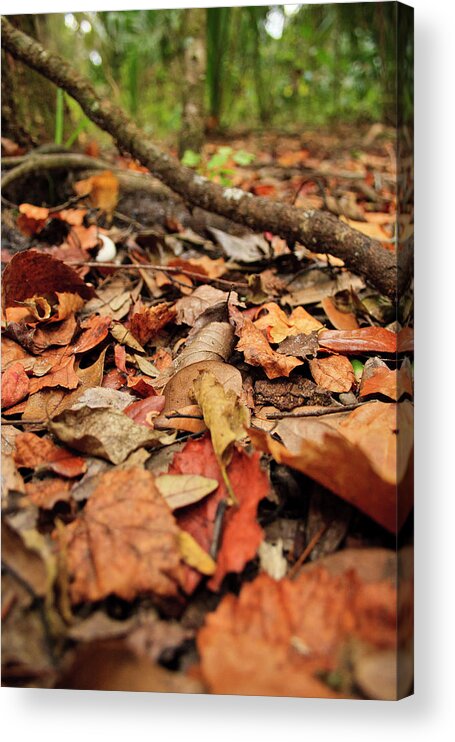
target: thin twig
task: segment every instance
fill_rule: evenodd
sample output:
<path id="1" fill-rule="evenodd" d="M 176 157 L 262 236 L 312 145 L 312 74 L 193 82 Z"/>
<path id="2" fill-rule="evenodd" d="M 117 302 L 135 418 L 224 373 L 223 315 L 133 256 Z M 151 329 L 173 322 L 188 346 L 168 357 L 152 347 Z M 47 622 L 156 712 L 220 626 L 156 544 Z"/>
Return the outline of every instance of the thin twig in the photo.
<path id="1" fill-rule="evenodd" d="M 316 417 L 348 411 L 351 411 L 366 404 L 364 403 L 354 403 L 354 404 L 335 406 L 330 406 L 314 409 L 303 410 L 296 413 L 271 413 L 266 415 L 266 419 L 273 420 L 278 419 Z"/>
<path id="2" fill-rule="evenodd" d="M 244 289 L 249 289 L 248 283 L 239 282 L 226 279 L 214 278 L 176 266 L 154 265 L 145 263 L 125 264 L 119 264 L 106 262 L 84 261 L 65 261 L 68 266 L 77 267 L 106 268 L 129 270 L 147 270 L 166 273 L 182 274 L 194 279 L 203 283 L 218 283 L 228 288 L 234 287 Z"/>
<path id="3" fill-rule="evenodd" d="M 316 533 L 309 542 L 304 550 L 287 574 L 287 578 L 291 579 L 295 578 L 306 560 L 310 555 L 316 545 L 327 529 L 329 524 L 324 524 Z"/>

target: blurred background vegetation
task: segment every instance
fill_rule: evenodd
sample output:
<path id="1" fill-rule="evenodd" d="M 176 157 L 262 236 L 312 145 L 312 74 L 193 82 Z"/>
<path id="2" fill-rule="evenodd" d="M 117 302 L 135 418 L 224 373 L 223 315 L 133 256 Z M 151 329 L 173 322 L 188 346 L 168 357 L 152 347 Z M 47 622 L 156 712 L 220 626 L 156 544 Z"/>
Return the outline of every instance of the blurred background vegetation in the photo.
<path id="1" fill-rule="evenodd" d="M 69 61 L 92 80 L 99 92 L 124 107 L 146 131 L 156 138 L 173 143 L 181 130 L 186 90 L 190 89 L 187 77 L 188 60 L 185 56 L 192 41 L 188 33 L 198 36 L 203 49 L 199 75 L 205 132 L 278 127 L 291 131 L 303 126 L 323 126 L 340 123 L 395 122 L 395 95 L 396 3 L 371 3 L 212 8 L 193 11 L 175 9 L 72 13 L 12 17 L 18 25 Z M 88 125 L 78 107 L 65 96 L 65 116 L 63 130 L 57 134 L 65 142 L 73 140 Z M 54 90 L 46 105 L 54 119 L 57 97 Z M 191 89 L 191 95 L 197 98 L 196 83 Z M 191 12 L 198 12 L 200 16 L 191 18 Z"/>

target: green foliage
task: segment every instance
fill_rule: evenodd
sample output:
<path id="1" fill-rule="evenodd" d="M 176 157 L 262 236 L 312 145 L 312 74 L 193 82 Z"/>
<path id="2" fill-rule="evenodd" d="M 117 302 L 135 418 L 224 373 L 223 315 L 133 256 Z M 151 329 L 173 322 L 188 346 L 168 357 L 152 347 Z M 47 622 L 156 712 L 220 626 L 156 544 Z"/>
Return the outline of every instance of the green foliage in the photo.
<path id="1" fill-rule="evenodd" d="M 396 3 L 366 3 L 287 6 L 251 6 L 207 9 L 206 66 L 207 113 L 213 126 L 243 126 L 250 128 L 258 124 L 283 126 L 322 125 L 335 121 L 349 122 L 381 120 L 392 121 L 395 115 Z M 182 52 L 183 48 L 182 9 L 91 12 L 43 16 L 55 49 L 74 61 L 81 72 L 89 75 L 99 92 L 127 109 L 148 133 L 173 139 L 180 127 L 182 90 Z M 223 169 L 219 154 L 210 170 Z"/>
<path id="2" fill-rule="evenodd" d="M 254 154 L 241 150 L 234 152 L 233 148 L 229 146 L 220 146 L 210 158 L 204 160 L 201 155 L 191 150 L 186 150 L 181 160 L 182 164 L 188 167 L 197 168 L 198 173 L 225 186 L 231 185 L 232 178 L 234 171 L 230 165 L 231 161 L 239 165 L 244 166 L 250 164 L 255 158 Z"/>
<path id="3" fill-rule="evenodd" d="M 57 145 L 62 145 L 63 139 L 64 117 L 64 93 L 61 88 L 57 88 L 56 97 L 55 127 L 54 136 L 54 143 Z"/>

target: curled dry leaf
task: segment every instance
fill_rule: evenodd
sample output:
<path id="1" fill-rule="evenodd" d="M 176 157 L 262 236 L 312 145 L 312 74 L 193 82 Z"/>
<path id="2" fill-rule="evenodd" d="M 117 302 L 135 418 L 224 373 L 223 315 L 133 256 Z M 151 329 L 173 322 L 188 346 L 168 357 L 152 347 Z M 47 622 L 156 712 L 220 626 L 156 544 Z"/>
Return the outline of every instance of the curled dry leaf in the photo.
<path id="1" fill-rule="evenodd" d="M 238 503 L 228 508 L 224 516 L 221 542 L 217 557 L 217 570 L 208 584 L 211 589 L 218 590 L 226 574 L 230 572 L 241 572 L 248 561 L 254 558 L 264 535 L 256 519 L 258 503 L 269 493 L 269 483 L 266 475 L 260 468 L 259 455 L 248 456 L 243 450 L 234 450 L 232 460 L 227 469 L 230 482 Z M 169 474 L 195 474 L 217 480 L 218 489 L 199 502 L 177 511 L 176 518 L 179 526 L 193 536 L 204 551 L 210 553 L 213 547 L 214 527 L 218 507 L 221 501 L 226 499 L 228 494 L 210 438 L 206 436 L 198 440 L 189 441 L 179 453 L 175 454 Z M 200 575 L 189 569 L 183 581 L 185 592 L 192 592 L 200 580 Z"/>
<path id="2" fill-rule="evenodd" d="M 338 423 L 338 430 L 331 427 L 328 423 L 313 419 L 282 420 L 276 427 L 276 431 L 286 445 L 281 444 L 262 431 L 254 430 L 249 431 L 252 442 L 258 448 L 271 454 L 278 463 L 283 463 L 304 473 L 367 514 L 391 532 L 396 532 L 401 526 L 412 508 L 412 490 L 405 484 L 411 475 L 410 458 L 412 449 L 407 408 L 401 407 L 401 417 L 395 405 L 373 402 L 356 409 Z M 397 514 L 397 485 L 401 482 L 399 508 Z"/>
<path id="3" fill-rule="evenodd" d="M 176 310 L 176 321 L 178 325 L 184 323 L 190 326 L 193 326 L 197 318 L 210 307 L 221 305 L 227 305 L 229 294 L 209 285 L 202 285 L 195 289 L 191 295 L 182 298 L 177 301 L 175 306 Z"/>
<path id="4" fill-rule="evenodd" d="M 125 345 L 140 353 L 145 353 L 144 348 L 139 343 L 133 335 L 130 330 L 120 323 L 116 322 L 112 324 L 110 329 L 110 333 L 115 340 L 122 345 Z"/>
<path id="5" fill-rule="evenodd" d="M 170 322 L 176 317 L 176 309 L 165 302 L 149 307 L 144 307 L 139 311 L 132 313 L 130 321 L 130 331 L 142 347 L 145 345 L 154 337 Z"/>
<path id="6" fill-rule="evenodd" d="M 29 394 L 30 382 L 22 364 L 18 361 L 9 366 L 7 370 L 2 375 L 1 386 L 2 384 L 2 409 L 6 409 L 12 407 L 22 400 Z"/>
<path id="7" fill-rule="evenodd" d="M 232 352 L 233 347 L 234 335 L 231 325 L 226 322 L 213 322 L 208 325 L 204 326 L 185 346 L 181 353 L 175 359 L 174 366 L 175 372 L 185 367 L 198 362 L 212 360 L 226 362 L 229 358 Z"/>
<path id="8" fill-rule="evenodd" d="M 111 217 L 116 208 L 119 196 L 119 181 L 112 171 L 104 171 L 100 173 L 75 183 L 74 188 L 76 192 L 79 196 L 89 196 L 89 202 L 93 207 L 98 208 L 105 212 Z"/>
<path id="9" fill-rule="evenodd" d="M 197 643 L 201 658 L 202 675 L 212 693 L 255 695 L 320 697 L 333 697 L 337 695 L 320 679 L 321 675 L 337 670 L 343 648 L 346 652 L 352 640 L 358 640 L 373 648 L 394 650 L 396 641 L 396 591 L 390 583 L 382 582 L 364 585 L 352 571 L 334 578 L 324 568 L 317 568 L 308 574 L 303 573 L 293 582 L 288 579 L 277 581 L 264 574 L 243 586 L 239 596 L 226 595 L 216 611 L 208 614 L 204 625 L 197 635 Z"/>
<path id="10" fill-rule="evenodd" d="M 81 323 L 82 332 L 72 345 L 72 352 L 75 354 L 84 353 L 91 350 L 104 340 L 108 334 L 111 322 L 111 318 L 107 316 L 100 316 L 94 314 Z"/>
<path id="11" fill-rule="evenodd" d="M 120 464 L 134 451 L 139 448 L 156 442 L 159 434 L 133 422 L 126 414 L 115 409 L 81 407 L 76 410 L 68 409 L 53 417 L 49 422 L 49 429 L 60 440 L 79 451 L 87 454 L 101 457 L 115 464 Z"/>
<path id="12" fill-rule="evenodd" d="M 155 483 L 159 491 L 171 509 L 174 510 L 198 502 L 212 492 L 218 487 L 218 480 L 205 477 L 198 475 L 181 475 L 163 474 L 156 478 Z"/>
<path id="13" fill-rule="evenodd" d="M 379 327 L 367 327 L 354 330 L 322 330 L 318 335 L 319 345 L 323 348 L 335 352 L 357 354 L 374 352 L 385 353 L 397 353 L 397 335 L 389 330 Z"/>
<path id="14" fill-rule="evenodd" d="M 18 303 L 35 296 L 44 296 L 57 292 L 75 294 L 86 300 L 95 296 L 94 289 L 83 281 L 71 267 L 45 253 L 32 249 L 22 252 L 16 253 L 6 267 L 3 276 L 3 302 L 5 307 L 15 307 Z"/>
<path id="15" fill-rule="evenodd" d="M 345 356 L 333 355 L 326 358 L 316 358 L 309 361 L 310 370 L 314 380 L 321 387 L 330 391 L 342 393 L 350 391 L 355 381 L 355 377 L 352 365 Z"/>
<path id="16" fill-rule="evenodd" d="M 41 354 L 49 348 L 53 346 L 67 346 L 71 341 L 76 331 L 77 323 L 75 316 L 72 314 L 64 320 L 57 323 L 39 324 L 35 326 L 30 326 L 24 322 L 18 323 L 8 323 L 8 330 L 9 334 L 20 342 L 23 347 L 33 354 Z M 42 375 L 42 373 L 36 373 L 34 366 L 34 375 Z"/>
<path id="17" fill-rule="evenodd" d="M 179 531 L 170 510 L 158 491 L 151 473 L 141 468 L 106 472 L 100 476 L 96 487 L 86 505 L 74 522 L 55 533 L 61 552 L 65 555 L 70 579 L 70 596 L 73 604 L 86 600 L 99 601 L 112 593 L 126 600 L 133 600 L 138 594 L 148 593 L 169 597 L 177 595 L 180 572 L 180 552 L 178 540 Z"/>
<path id="18" fill-rule="evenodd" d="M 165 397 L 161 395 L 153 395 L 142 400 L 133 402 L 124 409 L 125 414 L 138 424 L 152 428 L 153 428 L 153 419 L 158 416 L 163 409 L 165 404 Z"/>
<path id="19" fill-rule="evenodd" d="M 20 468 L 32 469 L 36 471 L 52 471 L 62 476 L 69 478 L 73 478 L 79 476 L 85 472 L 87 467 L 86 462 L 83 458 L 76 456 L 63 447 L 58 446 L 48 439 L 40 437 L 33 433 L 21 433 L 16 436 L 14 458 L 16 465 Z"/>
<path id="20" fill-rule="evenodd" d="M 236 327 L 236 333 L 240 339 L 237 345 L 237 350 L 243 351 L 246 362 L 254 366 L 261 366 L 269 379 L 277 378 L 283 376 L 288 376 L 294 368 L 302 364 L 301 360 L 293 356 L 284 356 L 274 351 L 261 331 L 256 327 L 252 321 L 244 316 L 234 306 L 231 310 L 231 315 Z"/>
<path id="21" fill-rule="evenodd" d="M 357 320 L 355 316 L 352 312 L 343 312 L 338 309 L 332 297 L 324 297 L 321 302 L 323 308 L 329 320 L 336 330 L 355 330 L 359 328 Z"/>
<path id="22" fill-rule="evenodd" d="M 192 395 L 193 384 L 201 372 L 207 371 L 213 374 L 226 391 L 232 390 L 235 394 L 240 395 L 242 388 L 242 379 L 240 371 L 234 366 L 215 360 L 197 362 L 183 368 L 174 375 L 167 384 L 164 390 L 166 401 L 165 410 L 181 410 L 181 408 L 189 406 L 193 400 L 193 393 Z"/>
<path id="23" fill-rule="evenodd" d="M 302 307 L 296 307 L 289 316 L 274 302 L 261 305 L 258 310 L 259 317 L 254 323 L 258 329 L 265 331 L 268 340 L 273 343 L 279 343 L 288 337 L 300 334 L 308 334 L 319 330 L 324 327 L 319 321 L 314 318 Z M 262 314 L 263 310 L 267 313 Z"/>

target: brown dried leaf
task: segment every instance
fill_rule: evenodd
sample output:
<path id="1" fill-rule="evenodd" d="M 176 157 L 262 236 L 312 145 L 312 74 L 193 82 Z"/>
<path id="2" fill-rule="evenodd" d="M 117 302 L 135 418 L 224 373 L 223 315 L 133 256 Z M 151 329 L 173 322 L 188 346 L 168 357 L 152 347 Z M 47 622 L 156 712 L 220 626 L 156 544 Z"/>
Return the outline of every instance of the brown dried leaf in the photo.
<path id="1" fill-rule="evenodd" d="M 70 594 L 73 604 L 88 600 L 95 601 L 100 600 L 113 593 L 126 600 L 133 600 L 138 594 L 147 593 L 168 597 L 177 595 L 180 572 L 179 530 L 169 509 L 156 487 L 152 473 L 140 468 L 130 468 L 126 470 L 116 470 L 100 475 L 97 485 L 85 507 L 75 521 L 55 534 L 62 552 L 66 555 L 68 572 L 71 578 Z"/>
<path id="2" fill-rule="evenodd" d="M 371 402 L 348 414 L 335 429 L 326 422 L 307 418 L 281 420 L 275 430 L 284 442 L 285 447 L 262 431 L 250 430 L 250 436 L 254 445 L 272 455 L 278 463 L 283 463 L 304 473 L 367 514 L 391 532 L 397 532 L 412 508 L 412 489 L 405 486 L 405 479 L 413 474 L 409 466 L 412 447 L 412 439 L 406 414 L 408 409 L 403 407 L 401 421 L 395 405 Z M 402 482 L 399 511 L 397 516 L 397 484 Z"/>
<path id="3" fill-rule="evenodd" d="M 25 484 L 25 492 L 33 504 L 42 509 L 52 509 L 57 502 L 71 500 L 71 494 L 70 490 L 71 486 L 70 482 L 59 479 L 54 479 L 48 478 L 48 479 L 33 481 Z"/>
<path id="4" fill-rule="evenodd" d="M 229 294 L 213 287 L 209 285 L 202 285 L 195 289 L 190 296 L 183 297 L 176 302 L 176 321 L 178 325 L 184 323 L 190 326 L 193 326 L 197 318 L 210 307 L 227 305 Z"/>
<path id="5" fill-rule="evenodd" d="M 355 381 L 355 377 L 352 365 L 345 356 L 332 355 L 326 358 L 314 359 L 309 361 L 310 370 L 314 380 L 321 387 L 330 391 L 342 393 L 350 391 Z"/>
<path id="6" fill-rule="evenodd" d="M 83 453 L 101 457 L 115 464 L 120 464 L 134 451 L 139 448 L 156 442 L 160 434 L 134 422 L 124 413 L 114 409 L 82 407 L 76 410 L 68 409 L 53 417 L 49 424 L 49 428 L 54 435 L 68 445 Z"/>
<path id="7" fill-rule="evenodd" d="M 110 171 L 104 171 L 100 173 L 75 183 L 74 188 L 77 194 L 81 196 L 89 196 L 89 201 L 92 206 L 100 209 L 105 212 L 111 217 L 116 208 L 119 196 L 119 179 Z"/>

